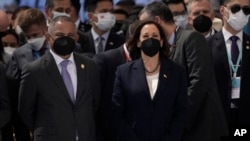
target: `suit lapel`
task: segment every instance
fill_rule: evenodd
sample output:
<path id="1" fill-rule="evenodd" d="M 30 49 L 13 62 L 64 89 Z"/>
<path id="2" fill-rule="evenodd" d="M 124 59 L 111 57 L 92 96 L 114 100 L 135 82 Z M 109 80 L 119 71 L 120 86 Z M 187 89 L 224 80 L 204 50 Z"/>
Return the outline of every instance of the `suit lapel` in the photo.
<path id="1" fill-rule="evenodd" d="M 87 66 L 86 66 L 87 64 L 85 62 L 81 61 L 78 55 L 76 54 L 74 54 L 75 64 L 76 64 L 77 78 L 77 84 L 76 99 L 76 105 L 81 98 L 83 94 L 84 86 L 86 86 L 86 84 L 83 84 L 86 82 L 87 74 L 86 76 L 86 71 L 85 71 Z"/>
<path id="2" fill-rule="evenodd" d="M 230 72 L 230 70 L 228 60 L 226 46 L 225 42 L 224 37 L 221 31 L 214 35 L 215 37 L 215 44 L 216 44 L 215 46 L 217 47 L 214 53 L 216 53 L 219 57 L 221 60 L 223 64 L 224 69 L 226 70 L 226 74 L 231 77 Z"/>
<path id="3" fill-rule="evenodd" d="M 48 73 L 52 79 L 56 84 L 58 88 L 64 96 L 65 96 L 69 103 L 71 103 L 73 106 L 73 103 L 68 93 L 62 78 L 59 71 L 56 63 L 52 55 L 50 54 L 52 53 L 49 53 L 45 54 L 43 58 L 42 58 L 46 69 Z"/>
<path id="4" fill-rule="evenodd" d="M 96 54 L 95 47 L 94 41 L 95 42 L 92 35 L 91 30 L 87 32 L 88 40 L 89 45 L 88 43 L 89 50 L 90 52 Z"/>
<path id="5" fill-rule="evenodd" d="M 139 83 L 138 84 L 144 92 L 145 96 L 151 101 L 151 97 L 150 95 L 149 88 L 148 86 L 146 77 L 143 63 L 141 58 L 137 60 L 136 60 L 134 65 L 133 68 L 135 71 L 134 77 L 135 76 L 134 80 L 138 80 Z"/>
<path id="6" fill-rule="evenodd" d="M 109 34 L 107 42 L 106 41 L 105 51 L 112 49 L 116 47 L 114 42 L 112 41 L 114 41 L 113 36 L 116 36 L 114 35 L 113 34 L 111 30 L 110 33 L 111 34 Z"/>
<path id="7" fill-rule="evenodd" d="M 180 37 L 182 31 L 183 30 L 179 27 L 175 33 L 174 31 L 175 36 L 174 39 L 175 37 L 174 42 L 170 49 L 170 58 L 173 59 L 175 54 L 178 42 L 177 42 Z"/>
<path id="8" fill-rule="evenodd" d="M 169 81 L 168 76 L 171 75 L 172 72 L 171 71 L 172 65 L 173 67 L 172 63 L 169 63 L 171 62 L 165 59 L 161 59 L 161 66 L 159 75 L 159 79 L 157 88 L 154 99 L 152 100 L 155 101 L 156 101 L 163 92 L 164 94 L 164 90 L 166 93 L 166 89 L 168 86 Z"/>

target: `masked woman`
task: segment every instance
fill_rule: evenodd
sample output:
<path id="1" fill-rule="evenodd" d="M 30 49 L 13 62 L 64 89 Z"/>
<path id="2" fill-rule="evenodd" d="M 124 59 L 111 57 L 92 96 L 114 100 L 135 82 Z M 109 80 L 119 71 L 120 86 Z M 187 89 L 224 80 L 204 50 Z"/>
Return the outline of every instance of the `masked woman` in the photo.
<path id="1" fill-rule="evenodd" d="M 185 72 L 183 68 L 168 59 L 169 48 L 163 30 L 160 25 L 152 21 L 143 21 L 137 28 L 133 36 L 128 44 L 130 55 L 133 61 L 129 63 L 119 66 L 117 70 L 112 100 L 114 105 L 114 117 L 116 124 L 115 128 L 117 140 L 122 141 L 179 141 L 181 138 L 187 114 L 187 83 Z"/>

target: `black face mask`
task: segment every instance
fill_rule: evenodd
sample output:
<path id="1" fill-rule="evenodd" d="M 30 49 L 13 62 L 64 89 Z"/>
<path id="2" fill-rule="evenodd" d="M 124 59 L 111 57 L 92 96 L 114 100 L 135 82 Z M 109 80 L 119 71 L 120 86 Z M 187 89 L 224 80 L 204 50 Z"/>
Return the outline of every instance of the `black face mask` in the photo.
<path id="1" fill-rule="evenodd" d="M 121 22 L 116 22 L 112 29 L 115 33 L 116 32 L 120 31 L 123 23 Z"/>
<path id="2" fill-rule="evenodd" d="M 62 55 L 62 56 L 71 54 L 74 50 L 76 45 L 75 41 L 71 38 L 66 36 L 62 36 L 64 37 L 61 37 L 55 40 L 53 45 L 53 49 L 58 55 Z"/>
<path id="3" fill-rule="evenodd" d="M 152 38 L 151 38 L 144 40 L 141 44 L 141 48 L 145 55 L 150 56 L 148 57 L 152 57 L 157 54 L 160 49 L 161 45 L 160 46 L 160 41 L 156 39 Z"/>
<path id="4" fill-rule="evenodd" d="M 211 19 L 209 17 L 202 15 L 200 15 L 196 17 L 193 21 L 193 26 L 196 30 L 197 31 L 202 33 L 207 32 L 211 29 L 212 23 Z"/>

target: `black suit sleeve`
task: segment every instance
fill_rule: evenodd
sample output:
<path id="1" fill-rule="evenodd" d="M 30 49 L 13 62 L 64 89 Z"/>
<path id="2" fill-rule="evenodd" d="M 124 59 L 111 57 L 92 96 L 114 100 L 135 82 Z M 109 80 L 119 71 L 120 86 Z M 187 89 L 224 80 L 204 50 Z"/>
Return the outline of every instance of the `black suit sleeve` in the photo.
<path id="1" fill-rule="evenodd" d="M 187 70 L 189 83 L 188 86 L 188 92 L 190 105 L 189 114 L 189 119 L 188 128 L 192 128 L 193 124 L 197 118 L 200 108 L 205 99 L 207 94 L 208 94 L 210 82 L 210 77 L 214 77 L 214 75 L 211 75 L 211 71 L 213 68 L 211 52 L 210 51 L 206 40 L 200 33 L 196 32 L 192 32 L 188 38 L 186 42 L 185 51 L 186 62 L 186 66 Z"/>
<path id="2" fill-rule="evenodd" d="M 11 111 L 10 107 L 9 98 L 7 91 L 7 86 L 5 76 L 3 65 L 0 62 L 0 129 L 9 121 L 11 112 L 9 111 Z"/>
<path id="3" fill-rule="evenodd" d="M 116 77 L 114 85 L 113 95 L 112 100 L 114 113 L 115 131 L 116 137 L 118 141 L 139 141 L 139 138 L 138 138 L 133 130 L 126 120 L 125 118 L 126 104 L 125 96 L 122 84 L 121 77 L 122 72 L 121 71 L 119 66 L 116 73 Z"/>
<path id="4" fill-rule="evenodd" d="M 31 71 L 31 66 L 28 64 L 24 66 L 23 69 L 21 76 L 20 88 L 19 93 L 19 103 L 18 107 L 19 113 L 24 122 L 28 128 L 32 131 L 33 131 L 34 127 L 34 122 L 35 118 L 34 114 L 35 114 L 36 101 L 37 97 L 37 82 L 35 78 L 35 73 Z"/>

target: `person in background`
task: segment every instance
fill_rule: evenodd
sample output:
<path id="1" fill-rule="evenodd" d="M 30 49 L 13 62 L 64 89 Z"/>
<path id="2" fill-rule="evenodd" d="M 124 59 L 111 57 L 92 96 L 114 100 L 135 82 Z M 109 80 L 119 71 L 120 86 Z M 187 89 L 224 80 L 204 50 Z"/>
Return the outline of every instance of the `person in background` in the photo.
<path id="1" fill-rule="evenodd" d="M 116 22 L 115 20 L 115 24 L 112 29 L 114 32 L 120 35 L 121 35 L 125 36 L 121 30 L 122 25 L 124 22 L 128 17 L 129 16 L 127 12 L 121 9 L 114 9 L 112 13 L 114 14 Z"/>
<path id="2" fill-rule="evenodd" d="M 71 0 L 46 0 L 45 3 L 45 11 L 47 19 L 48 20 L 47 22 L 48 26 L 50 22 L 53 18 L 55 18 L 59 16 L 66 16 L 70 17 L 71 9 Z"/>
<path id="3" fill-rule="evenodd" d="M 250 75 L 249 73 L 250 69 L 250 36 L 246 34 L 243 30 L 244 26 L 247 24 L 250 13 L 250 0 L 225 0 L 223 4 L 220 9 L 220 11 L 223 17 L 224 26 L 223 26 L 222 30 L 208 39 L 209 46 L 212 50 L 213 62 L 215 70 L 216 79 L 221 101 L 222 101 L 223 107 L 227 120 L 228 124 L 230 128 L 230 136 L 226 137 L 222 141 L 228 141 L 234 134 L 236 129 L 241 128 L 250 127 L 250 113 L 248 112 L 250 109 L 250 89 L 249 85 Z"/>
<path id="4" fill-rule="evenodd" d="M 4 51 L 3 57 L 4 59 L 5 64 L 7 64 L 9 60 L 10 60 L 13 53 L 19 46 L 18 45 L 19 38 L 16 32 L 14 31 L 16 30 L 9 29 L 5 32 L 5 36 L 4 36 L 1 38 L 2 44 Z"/>
<path id="5" fill-rule="evenodd" d="M 97 129 L 99 129 L 99 131 L 98 140 L 100 137 L 101 141 L 116 141 L 113 130 L 114 128 L 113 116 L 112 107 L 112 99 L 113 89 L 115 78 L 115 73 L 118 66 L 127 62 L 131 61 L 131 60 L 127 46 L 127 44 L 129 40 L 132 36 L 134 34 L 135 30 L 139 23 L 138 21 L 134 21 L 134 23 L 130 24 L 126 37 L 126 42 L 118 48 L 109 50 L 95 55 L 94 59 L 97 64 L 99 67 L 100 77 L 101 75 L 102 90 L 99 109 L 98 108 L 97 123 Z"/>
<path id="6" fill-rule="evenodd" d="M 129 14 L 133 8 L 133 7 L 137 5 L 135 4 L 134 0 L 121 0 L 119 1 L 115 4 L 114 9 L 116 10 L 120 9 L 125 11 Z"/>
<path id="7" fill-rule="evenodd" d="M 11 22 L 12 28 L 17 33 L 19 37 L 19 46 L 21 46 L 25 44 L 26 43 L 27 43 L 26 37 L 24 35 L 22 29 L 21 29 L 19 24 L 18 21 L 21 14 L 22 16 L 22 13 L 26 10 L 31 8 L 28 6 L 20 6 L 16 8 L 13 13 Z"/>
<path id="8" fill-rule="evenodd" d="M 5 36 L 3 36 L 1 40 L 2 40 L 2 42 L 4 49 L 7 54 L 12 55 L 15 50 L 19 47 L 18 44 L 19 46 L 18 40 L 19 42 L 19 38 L 16 32 L 14 31 L 16 30 L 9 29 L 5 32 Z"/>
<path id="9" fill-rule="evenodd" d="M 82 46 L 82 52 L 92 54 L 92 57 L 96 54 L 112 49 L 117 48 L 124 43 L 124 38 L 121 36 L 116 34 L 111 30 L 112 28 L 115 24 L 115 17 L 112 13 L 113 9 L 113 4 L 111 0 L 98 0 L 94 1 L 91 1 L 88 6 L 87 8 L 89 21 L 92 25 L 92 27 L 90 31 L 86 32 L 85 37 L 84 39 L 78 39 L 83 42 L 84 46 Z"/>
<path id="10" fill-rule="evenodd" d="M 11 112 L 11 108 L 9 102 L 9 97 L 7 91 L 7 84 L 5 76 L 4 66 L 2 61 L 0 59 L 0 140 L 2 141 L 2 129 L 9 120 L 10 118 Z M 0 46 L 1 48 L 1 44 Z M 5 141 L 4 139 L 3 141 Z"/>
<path id="11" fill-rule="evenodd" d="M 75 23 L 78 30 L 78 34 L 83 34 L 91 29 L 91 25 L 87 22 L 82 22 L 80 19 L 79 14 L 81 6 L 80 1 L 81 0 L 71 0 L 71 4 L 72 3 L 70 16 L 71 18 Z"/>
<path id="12" fill-rule="evenodd" d="M 160 25 L 153 21 L 145 21 L 140 23 L 131 39 L 128 43 L 129 53 L 131 57 L 132 61 L 128 63 L 121 65 L 117 68 L 112 100 L 114 107 L 114 117 L 117 141 L 156 141 L 171 140 L 180 141 L 186 123 L 188 102 L 187 93 L 187 82 L 184 68 L 176 64 L 168 58 L 169 54 L 169 44 L 168 44 L 163 30 Z"/>
<path id="13" fill-rule="evenodd" d="M 50 51 L 39 59 L 30 63 L 26 64 L 23 68 L 21 79 L 19 95 L 19 112 L 26 125 L 32 133 L 34 137 L 34 141 L 95 141 L 95 127 L 94 118 L 99 102 L 100 90 L 101 92 L 99 73 L 96 65 L 93 60 L 87 58 L 79 54 L 73 52 L 76 45 L 77 37 L 77 29 L 74 22 L 68 16 L 58 16 L 51 21 L 48 30 L 47 38 L 51 47 Z"/>
<path id="14" fill-rule="evenodd" d="M 220 139 L 220 137 L 228 134 L 228 130 L 227 126 L 216 83 L 211 53 L 206 40 L 204 36 L 196 31 L 188 30 L 184 30 L 176 26 L 170 9 L 161 2 L 153 2 L 144 7 L 139 16 L 141 20 L 153 20 L 158 22 L 163 28 L 168 41 L 171 45 L 170 52 L 170 58 L 175 62 L 183 66 L 187 73 L 186 77 L 188 80 L 188 86 L 189 108 L 188 121 L 186 125 L 182 139 L 184 141 L 216 141 Z"/>
<path id="15" fill-rule="evenodd" d="M 168 7 L 171 11 L 174 17 L 175 24 L 180 27 L 184 29 L 188 29 L 191 27 L 188 27 L 188 17 L 186 5 L 183 0 L 162 0 Z"/>
<path id="16" fill-rule="evenodd" d="M 6 33 L 5 33 L 9 25 L 8 17 L 7 16 L 5 12 L 1 10 L 0 11 L 0 39 L 2 39 L 3 35 L 4 37 Z M 5 64 L 7 63 L 8 59 L 10 56 L 4 52 L 3 43 L 2 45 L 2 40 L 0 40 L 0 62 L 4 63 Z"/>
<path id="17" fill-rule="evenodd" d="M 7 77 L 10 82 L 13 89 L 10 90 L 10 95 L 12 95 L 13 99 L 12 99 L 14 106 L 13 104 L 14 109 L 13 114 L 14 119 L 13 121 L 14 126 L 14 130 L 17 140 L 17 141 L 22 140 L 28 141 L 30 138 L 29 130 L 25 126 L 19 116 L 17 112 L 18 96 L 19 87 L 20 79 L 22 68 L 25 64 L 33 61 L 40 58 L 43 55 L 49 51 L 49 47 L 47 43 L 46 38 L 47 28 L 46 19 L 43 13 L 38 9 L 34 8 L 30 8 L 30 9 L 24 11 L 24 12 L 19 18 L 18 22 L 23 32 L 23 33 L 27 40 L 27 43 L 20 47 L 16 49 L 13 53 L 12 58 L 9 62 L 8 66 L 7 67 Z M 13 132 L 13 130 L 10 131 Z"/>
<path id="18" fill-rule="evenodd" d="M 189 0 L 188 6 L 188 21 L 190 25 L 191 25 L 193 29 L 201 33 L 207 38 L 212 35 L 218 32 L 212 27 L 212 22 L 214 19 L 214 14 L 213 12 L 211 0 Z"/>

